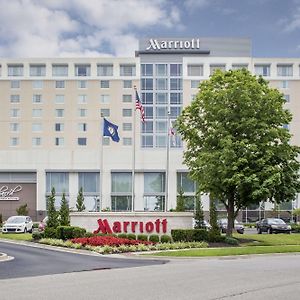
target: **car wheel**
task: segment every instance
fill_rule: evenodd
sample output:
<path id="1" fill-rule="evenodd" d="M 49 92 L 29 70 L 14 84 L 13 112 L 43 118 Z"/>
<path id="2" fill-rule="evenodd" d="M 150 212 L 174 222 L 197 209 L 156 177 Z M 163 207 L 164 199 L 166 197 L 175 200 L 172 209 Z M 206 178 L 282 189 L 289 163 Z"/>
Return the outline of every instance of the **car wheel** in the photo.
<path id="1" fill-rule="evenodd" d="M 258 234 L 262 234 L 262 232 L 260 228 L 258 228 L 257 231 Z"/>
<path id="2" fill-rule="evenodd" d="M 269 228 L 268 231 L 269 234 L 272 234 L 273 232 L 271 228 Z"/>

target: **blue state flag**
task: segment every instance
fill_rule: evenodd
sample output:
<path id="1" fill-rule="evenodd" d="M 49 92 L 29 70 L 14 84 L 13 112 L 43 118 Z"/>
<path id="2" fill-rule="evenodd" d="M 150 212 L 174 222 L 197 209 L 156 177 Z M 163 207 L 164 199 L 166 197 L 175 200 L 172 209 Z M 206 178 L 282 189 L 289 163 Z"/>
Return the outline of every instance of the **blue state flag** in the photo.
<path id="1" fill-rule="evenodd" d="M 118 130 L 118 126 L 110 122 L 104 118 L 103 117 L 104 122 L 103 129 L 103 136 L 107 136 L 112 138 L 111 139 L 115 142 L 119 142 L 120 138 L 119 137 Z"/>

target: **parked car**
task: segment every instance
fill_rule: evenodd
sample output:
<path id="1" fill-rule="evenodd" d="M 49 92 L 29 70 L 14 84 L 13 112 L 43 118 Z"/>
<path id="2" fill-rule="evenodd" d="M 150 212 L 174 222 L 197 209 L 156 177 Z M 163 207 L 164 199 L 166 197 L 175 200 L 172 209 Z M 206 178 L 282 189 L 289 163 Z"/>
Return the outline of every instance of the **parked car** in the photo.
<path id="1" fill-rule="evenodd" d="M 205 220 L 203 222 L 203 226 L 206 230 L 210 230 L 211 228 L 211 226 L 209 222 Z M 195 228 L 195 220 L 193 217 L 193 228 Z"/>
<path id="2" fill-rule="evenodd" d="M 2 233 L 24 233 L 28 232 L 32 233 L 33 227 L 33 223 L 31 217 L 27 216 L 13 216 L 9 217 L 3 226 L 2 231 Z"/>
<path id="3" fill-rule="evenodd" d="M 221 233 L 226 233 L 227 229 L 228 220 L 225 218 L 221 219 L 220 218 L 217 222 L 218 225 L 221 231 Z M 244 228 L 243 224 L 239 223 L 236 219 L 234 222 L 234 228 L 238 233 L 243 234 L 244 232 Z"/>
<path id="4" fill-rule="evenodd" d="M 262 219 L 261 221 L 257 223 L 257 230 L 258 234 L 260 234 L 264 232 L 266 232 L 270 234 L 275 233 L 285 233 L 290 234 L 291 232 L 291 226 L 286 224 L 282 219 L 278 218 L 265 218 L 267 219 Z"/>
<path id="5" fill-rule="evenodd" d="M 40 232 L 44 231 L 47 224 L 48 219 L 47 215 L 39 224 L 38 227 L 38 231 Z"/>

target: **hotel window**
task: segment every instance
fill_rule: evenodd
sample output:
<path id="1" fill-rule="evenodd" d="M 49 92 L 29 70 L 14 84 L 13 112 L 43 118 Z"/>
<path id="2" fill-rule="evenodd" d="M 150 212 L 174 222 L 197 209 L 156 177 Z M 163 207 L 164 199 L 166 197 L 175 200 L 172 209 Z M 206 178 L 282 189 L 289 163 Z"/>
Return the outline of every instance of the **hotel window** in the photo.
<path id="1" fill-rule="evenodd" d="M 132 174 L 128 172 L 129 173 L 126 172 L 122 173 L 111 173 L 111 210 L 114 211 L 131 211 L 132 209 Z"/>
<path id="2" fill-rule="evenodd" d="M 171 105 L 170 110 L 170 115 L 172 118 L 176 118 L 181 114 L 181 110 L 182 110 L 181 106 L 176 106 L 172 107 Z"/>
<path id="3" fill-rule="evenodd" d="M 8 65 L 8 76 L 23 76 L 23 66 L 22 64 L 20 65 Z"/>
<path id="4" fill-rule="evenodd" d="M 44 65 L 30 65 L 30 76 L 45 76 L 46 74 L 46 66 Z"/>
<path id="5" fill-rule="evenodd" d="M 196 183 L 188 177 L 188 173 L 186 172 L 181 172 L 177 173 L 177 198 L 181 192 L 183 192 L 184 198 L 184 202 L 185 210 L 188 211 L 193 211 L 195 207 L 196 193 L 197 188 L 196 187 Z"/>
<path id="6" fill-rule="evenodd" d="M 165 174 L 163 173 L 144 173 L 144 210 L 147 211 L 164 211 L 165 209 Z"/>
<path id="7" fill-rule="evenodd" d="M 123 109 L 122 112 L 122 116 L 125 117 L 131 117 L 132 115 L 132 109 Z"/>
<path id="8" fill-rule="evenodd" d="M 64 123 L 55 123 L 55 131 L 60 132 L 64 131 Z"/>
<path id="9" fill-rule="evenodd" d="M 87 81 L 85 80 L 79 80 L 77 83 L 78 88 L 87 88 Z"/>
<path id="10" fill-rule="evenodd" d="M 69 173 L 63 172 L 46 172 L 46 193 L 51 193 L 52 188 L 55 188 L 55 192 L 59 194 L 61 194 L 64 192 L 68 194 L 69 192 Z"/>
<path id="11" fill-rule="evenodd" d="M 199 88 L 200 82 L 199 80 L 191 80 L 191 88 Z"/>
<path id="12" fill-rule="evenodd" d="M 15 118 L 20 117 L 20 109 L 14 108 L 10 110 L 10 117 L 14 117 Z"/>
<path id="13" fill-rule="evenodd" d="M 142 133 L 153 133 L 153 121 L 144 121 L 146 122 L 142 123 Z"/>
<path id="14" fill-rule="evenodd" d="M 52 65 L 52 76 L 68 76 L 68 65 Z"/>
<path id="15" fill-rule="evenodd" d="M 20 124 L 18 123 L 10 123 L 10 131 L 13 132 L 19 132 L 20 130 Z"/>
<path id="16" fill-rule="evenodd" d="M 290 95 L 286 94 L 285 93 L 284 98 L 287 104 L 288 103 L 290 102 Z"/>
<path id="17" fill-rule="evenodd" d="M 130 80 L 123 80 L 123 88 L 132 88 L 132 81 Z"/>
<path id="18" fill-rule="evenodd" d="M 153 148 L 153 136 L 151 135 L 142 135 L 142 147 L 145 148 Z"/>
<path id="19" fill-rule="evenodd" d="M 168 90 L 168 79 L 162 78 L 157 78 L 156 81 L 156 90 Z"/>
<path id="20" fill-rule="evenodd" d="M 279 84 L 279 88 L 289 88 L 289 82 L 286 80 L 282 80 L 284 81 L 280 81 Z"/>
<path id="21" fill-rule="evenodd" d="M 100 95 L 100 103 L 105 104 L 109 104 L 110 102 L 110 95 L 105 94 L 101 94 L 103 95 Z"/>
<path id="22" fill-rule="evenodd" d="M 100 87 L 103 88 L 109 88 L 110 86 L 110 81 L 108 80 L 101 80 L 100 83 Z"/>
<path id="23" fill-rule="evenodd" d="M 248 69 L 248 64 L 232 64 L 232 68 L 230 69 L 235 70 Z"/>
<path id="24" fill-rule="evenodd" d="M 58 146 L 63 146 L 64 144 L 64 138 L 62 137 L 56 137 L 55 140 L 55 145 Z"/>
<path id="25" fill-rule="evenodd" d="M 156 67 L 156 76 L 167 76 L 168 74 L 168 67 L 167 69 L 168 65 L 166 64 L 157 64 L 155 65 Z"/>
<path id="26" fill-rule="evenodd" d="M 87 145 L 87 138 L 84 138 L 82 137 L 77 139 L 77 143 L 79 146 L 83 146 Z"/>
<path id="27" fill-rule="evenodd" d="M 40 94 L 34 94 L 32 98 L 33 103 L 42 103 L 42 95 Z"/>
<path id="28" fill-rule="evenodd" d="M 132 101 L 132 95 L 130 94 L 123 94 L 122 97 L 122 101 L 125 103 L 131 103 Z"/>
<path id="29" fill-rule="evenodd" d="M 255 70 L 255 75 L 260 76 L 270 76 L 270 65 L 266 65 L 262 64 L 263 65 L 256 65 L 254 66 Z"/>
<path id="30" fill-rule="evenodd" d="M 180 78 L 170 78 L 170 90 L 182 90 L 182 79 Z"/>
<path id="31" fill-rule="evenodd" d="M 168 93 L 156 93 L 156 104 L 167 104 L 168 102 Z"/>
<path id="32" fill-rule="evenodd" d="M 11 82 L 10 80 L 10 85 L 12 89 L 16 89 L 20 88 L 20 81 L 18 80 L 12 80 Z"/>
<path id="33" fill-rule="evenodd" d="M 75 65 L 75 76 L 90 76 L 90 65 Z"/>
<path id="34" fill-rule="evenodd" d="M 86 132 L 87 130 L 87 123 L 78 123 L 78 131 L 82 132 Z"/>
<path id="35" fill-rule="evenodd" d="M 32 109 L 32 117 L 42 117 L 42 109 Z"/>
<path id="36" fill-rule="evenodd" d="M 32 123 L 32 132 L 41 132 L 42 130 L 42 124 L 40 123 Z"/>
<path id="37" fill-rule="evenodd" d="M 144 76 L 153 76 L 153 64 L 141 64 L 141 75 Z"/>
<path id="38" fill-rule="evenodd" d="M 226 72 L 226 65 L 222 64 L 218 64 L 214 65 L 210 65 L 210 75 L 214 75 L 213 74 L 216 70 L 220 70 L 224 72 L 225 70 Z"/>
<path id="39" fill-rule="evenodd" d="M 166 119 L 167 117 L 167 107 L 156 107 L 156 118 L 159 119 Z"/>
<path id="40" fill-rule="evenodd" d="M 182 76 L 182 64 L 170 64 L 170 76 Z"/>
<path id="41" fill-rule="evenodd" d="M 97 75 L 100 76 L 113 76 L 113 65 L 111 64 L 100 64 L 98 65 L 97 66 Z"/>
<path id="42" fill-rule="evenodd" d="M 110 145 L 110 138 L 108 137 L 102 137 L 102 145 L 106 146 Z"/>
<path id="43" fill-rule="evenodd" d="M 158 133 L 166 133 L 167 131 L 167 121 L 156 121 L 156 126 L 155 126 L 156 128 L 155 132 Z"/>
<path id="44" fill-rule="evenodd" d="M 32 80 L 32 85 L 33 89 L 42 89 L 43 87 L 43 81 L 39 80 L 34 80 L 33 82 Z"/>
<path id="45" fill-rule="evenodd" d="M 278 63 L 277 68 L 277 75 L 280 76 L 293 76 L 293 65 L 282 65 L 284 64 L 280 65 Z"/>
<path id="46" fill-rule="evenodd" d="M 64 109 L 55 109 L 55 117 L 64 117 Z"/>
<path id="47" fill-rule="evenodd" d="M 123 123 L 123 131 L 132 131 L 132 123 Z"/>
<path id="48" fill-rule="evenodd" d="M 10 140 L 10 146 L 18 146 L 19 144 L 19 138 L 17 137 L 11 137 Z"/>
<path id="49" fill-rule="evenodd" d="M 123 138 L 123 144 L 124 146 L 128 146 L 132 145 L 132 138 L 128 137 L 127 138 Z"/>
<path id="50" fill-rule="evenodd" d="M 20 95 L 16 94 L 12 95 L 10 95 L 10 103 L 20 103 Z"/>
<path id="51" fill-rule="evenodd" d="M 156 135 L 156 147 L 159 148 L 165 148 L 167 144 L 167 140 L 166 135 Z"/>
<path id="52" fill-rule="evenodd" d="M 42 141 L 40 137 L 33 137 L 32 140 L 32 145 L 35 146 L 40 146 L 41 145 L 41 141 Z"/>
<path id="53" fill-rule="evenodd" d="M 120 64 L 120 76 L 136 76 L 136 66 L 131 64 Z"/>
<path id="54" fill-rule="evenodd" d="M 189 65 L 187 66 L 188 76 L 203 76 L 203 65 Z"/>
<path id="55" fill-rule="evenodd" d="M 153 107 L 146 107 L 148 106 L 144 107 L 145 117 L 145 119 L 153 119 Z"/>
<path id="56" fill-rule="evenodd" d="M 55 104 L 64 104 L 65 100 L 65 96 L 63 95 L 55 95 Z"/>
<path id="57" fill-rule="evenodd" d="M 65 88 L 65 81 L 61 80 L 57 80 L 59 81 L 55 81 L 55 88 Z"/>
<path id="58" fill-rule="evenodd" d="M 146 93 L 142 93 L 141 96 L 141 101 L 143 104 L 147 104 L 152 105 L 153 103 L 153 93 L 147 92 Z"/>
<path id="59" fill-rule="evenodd" d="M 83 104 L 87 103 L 87 95 L 78 95 L 78 104 Z"/>
<path id="60" fill-rule="evenodd" d="M 144 90 L 153 90 L 153 79 L 147 78 L 142 78 L 141 81 L 141 89 Z"/>
<path id="61" fill-rule="evenodd" d="M 101 109 L 100 112 L 101 116 L 105 117 L 109 117 L 110 115 L 110 109 Z"/>
<path id="62" fill-rule="evenodd" d="M 87 115 L 87 109 L 80 109 L 82 108 L 78 109 L 78 116 L 81 117 L 86 117 Z"/>

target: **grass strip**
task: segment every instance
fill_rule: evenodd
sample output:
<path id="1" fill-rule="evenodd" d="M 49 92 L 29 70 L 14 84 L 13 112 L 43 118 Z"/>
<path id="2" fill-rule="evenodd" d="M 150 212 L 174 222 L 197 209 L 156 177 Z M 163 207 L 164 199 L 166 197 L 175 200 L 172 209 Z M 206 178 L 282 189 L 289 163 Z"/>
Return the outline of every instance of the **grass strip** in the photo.
<path id="1" fill-rule="evenodd" d="M 285 246 L 253 246 L 243 247 L 221 248 L 217 248 L 195 249 L 180 251 L 168 251 L 155 253 L 155 256 L 160 256 L 181 257 L 198 257 L 221 256 L 243 255 L 254 254 L 262 254 L 279 253 L 283 253 L 300 252 L 300 245 L 287 245 Z"/>
<path id="2" fill-rule="evenodd" d="M 0 233 L 0 240 L 1 238 L 4 239 L 18 240 L 25 241 L 31 241 L 32 239 L 32 234 L 30 233 L 8 233 L 6 234 Z"/>

